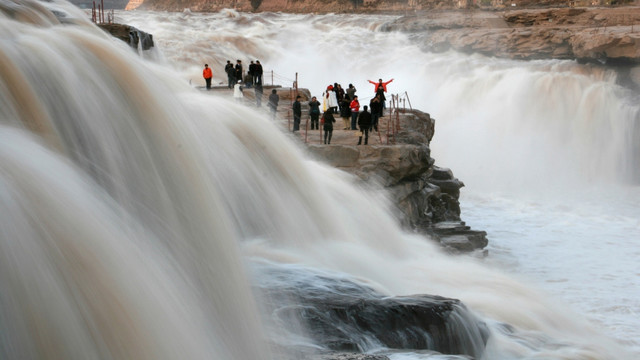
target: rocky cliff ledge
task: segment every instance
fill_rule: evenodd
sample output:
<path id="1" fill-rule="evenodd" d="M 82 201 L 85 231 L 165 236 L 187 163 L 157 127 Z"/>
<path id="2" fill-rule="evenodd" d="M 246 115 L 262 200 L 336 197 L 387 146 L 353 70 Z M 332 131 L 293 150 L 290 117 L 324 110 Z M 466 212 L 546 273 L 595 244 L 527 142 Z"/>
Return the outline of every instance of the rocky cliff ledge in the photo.
<path id="1" fill-rule="evenodd" d="M 106 23 L 102 24 L 98 24 L 99 27 L 113 36 L 125 42 L 135 50 L 139 50 L 143 51 L 148 50 L 154 47 L 153 36 L 132 26 L 122 24 L 110 23 Z"/>
<path id="2" fill-rule="evenodd" d="M 465 185 L 454 176 L 450 169 L 435 166 L 429 144 L 435 132 L 435 120 L 429 114 L 416 110 L 402 109 L 393 114 L 386 113 L 380 121 L 379 133 L 372 133 L 368 146 L 356 146 L 357 138 L 351 130 L 342 130 L 340 117 L 334 128 L 332 145 L 323 145 L 318 130 L 303 130 L 298 133 L 297 138 L 306 143 L 311 155 L 335 167 L 356 175 L 365 183 L 383 187 L 395 205 L 396 215 L 402 225 L 408 230 L 427 235 L 441 244 L 452 253 L 480 251 L 488 244 L 486 232 L 472 230 L 462 221 L 459 201 L 460 189 Z M 289 103 L 292 92 L 288 89 L 279 88 L 278 92 L 282 103 Z M 310 96 L 308 90 L 300 90 L 303 101 L 303 120 L 308 118 L 304 111 Z M 253 103 L 252 92 L 244 92 L 250 95 L 244 99 Z M 398 130 L 394 132 L 391 127 L 395 125 Z"/>
<path id="3" fill-rule="evenodd" d="M 491 56 L 515 59 L 573 59 L 584 62 L 595 62 L 605 64 L 640 64 L 640 7 L 622 7 L 620 8 L 588 8 L 534 9 L 499 12 L 470 11 L 462 12 L 431 12 L 402 17 L 395 21 L 384 26 L 382 30 L 389 31 L 397 30 L 416 34 L 416 38 L 427 51 L 441 52 L 451 49 L 469 53 L 476 52 Z"/>

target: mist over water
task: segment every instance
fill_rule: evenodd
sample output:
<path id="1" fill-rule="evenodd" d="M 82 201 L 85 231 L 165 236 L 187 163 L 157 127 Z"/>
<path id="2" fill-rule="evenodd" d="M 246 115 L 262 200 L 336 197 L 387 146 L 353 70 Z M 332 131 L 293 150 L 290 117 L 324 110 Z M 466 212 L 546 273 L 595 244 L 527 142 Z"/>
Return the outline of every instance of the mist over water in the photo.
<path id="1" fill-rule="evenodd" d="M 197 77 L 201 62 L 214 59 L 222 65 L 226 59 L 260 59 L 266 69 L 281 75 L 298 71 L 301 86 L 310 88 L 313 95 L 319 95 L 328 83 L 354 84 L 366 102 L 373 90 L 366 80 L 395 78 L 389 87 L 391 93 L 407 93 L 413 106 L 429 113 L 436 118 L 436 134 L 431 145 L 436 164 L 450 168 L 467 185 L 462 191 L 463 217 L 472 227 L 489 230 L 491 256 L 487 262 L 518 272 L 520 276 L 566 301 L 596 323 L 601 330 L 639 351 L 640 269 L 637 265 L 640 210 L 636 200 L 640 191 L 638 187 L 638 94 L 618 85 L 618 75 L 614 70 L 567 61 L 514 61 L 454 53 L 434 54 L 420 51 L 420 34 L 383 33 L 376 30 L 391 16 L 247 14 L 224 11 L 217 14 L 164 14 L 167 20 L 189 26 L 166 32 L 144 13 L 122 13 L 124 19 L 161 35 L 156 37 L 171 64 L 181 69 L 194 68 L 182 75 L 191 79 Z M 178 39 L 184 44 L 208 36 L 224 37 L 225 43 L 199 47 L 184 59 L 176 60 L 178 51 L 167 43 Z M 202 22 L 217 31 L 201 33 Z"/>
<path id="2" fill-rule="evenodd" d="M 424 54 L 403 35 L 373 32 L 386 18 L 270 14 L 248 15 L 228 11 L 215 14 L 117 13 L 122 21 L 154 34 L 166 65 L 142 60 L 123 44 L 102 34 L 66 3 L 42 3 L 56 10 L 57 18 L 78 25 L 63 27 L 47 9 L 29 12 L 36 4 L 19 2 L 25 15 L 1 15 L 0 80 L 0 206 L 2 210 L 0 241 L 0 358 L 227 359 L 272 358 L 262 340 L 268 335 L 249 285 L 262 280 L 245 269 L 247 263 L 272 263 L 295 266 L 302 282 L 316 272 L 352 279 L 385 295 L 433 294 L 460 299 L 492 329 L 485 359 L 633 359 L 638 331 L 633 312 L 637 309 L 637 264 L 620 260 L 615 286 L 625 300 L 614 303 L 630 316 L 608 317 L 609 279 L 589 278 L 594 305 L 583 301 L 580 274 L 601 274 L 599 265 L 588 261 L 585 270 L 567 272 L 565 289 L 545 288 L 552 296 L 495 268 L 533 278 L 566 272 L 517 252 L 526 248 L 513 241 L 529 239 L 534 253 L 566 241 L 567 250 L 557 264 L 575 265 L 572 245 L 583 232 L 556 240 L 537 228 L 535 222 L 558 218 L 546 211 L 547 202 L 528 211 L 528 198 L 493 195 L 499 188 L 474 187 L 466 209 L 475 226 L 495 232 L 494 256 L 484 262 L 441 254 L 437 246 L 422 238 L 402 233 L 390 215 L 385 200 L 354 185 L 351 176 L 303 157 L 303 151 L 261 114 L 220 97 L 204 94 L 187 85 L 199 81 L 202 63 L 214 64 L 214 79 L 226 58 L 258 59 L 281 76 L 300 66 L 301 84 L 317 95 L 329 82 L 354 83 L 364 99 L 372 89 L 365 79 L 394 78 L 393 87 L 407 90 L 414 102 L 438 118 L 436 134 L 451 142 L 466 125 L 444 115 L 459 104 L 436 99 L 437 90 L 451 83 L 451 94 L 469 86 L 453 85 L 465 63 L 493 74 L 483 58 Z M 468 184 L 489 184 L 481 171 L 460 175 L 464 154 L 450 143 L 432 154 L 443 166 L 450 166 Z M 615 214 L 605 219 L 634 236 L 634 203 L 607 202 L 601 209 Z M 594 217 L 585 217 L 570 204 L 556 209 L 570 218 L 555 228 L 570 233 L 588 228 Z M 618 92 L 608 73 L 584 75 Z M 434 356 L 400 351 L 393 359 L 439 358 Z M 502 222 L 506 216 L 516 217 L 512 209 L 522 209 L 522 222 Z M 622 245 L 627 254 L 638 253 L 633 240 Z M 510 62 L 514 74 L 533 71 Z M 590 325 L 585 319 L 593 309 L 599 322 Z M 574 310 L 553 297 L 569 300 Z M 626 336 L 615 331 L 617 325 L 626 329 Z M 605 108 L 621 109 L 620 101 Z M 617 345 L 609 336 L 628 342 Z M 572 69 L 573 64 L 551 64 Z"/>

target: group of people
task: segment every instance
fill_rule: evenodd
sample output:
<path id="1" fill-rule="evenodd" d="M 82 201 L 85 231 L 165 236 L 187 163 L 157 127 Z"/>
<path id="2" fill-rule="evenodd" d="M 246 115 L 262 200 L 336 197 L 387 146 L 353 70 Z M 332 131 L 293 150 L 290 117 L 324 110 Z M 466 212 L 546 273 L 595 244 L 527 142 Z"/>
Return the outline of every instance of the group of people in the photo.
<path id="1" fill-rule="evenodd" d="M 385 82 L 381 79 L 376 82 L 369 80 L 367 81 L 374 85 L 374 95 L 369 102 L 369 106 L 365 105 L 360 113 L 360 102 L 356 94 L 357 90 L 351 83 L 345 91 L 338 82 L 328 86 L 323 94 L 322 104 L 314 95 L 308 103 L 312 130 L 318 129 L 322 122 L 324 133 L 324 144 L 330 144 L 333 130 L 333 125 L 336 121 L 333 114 L 340 114 L 344 124 L 343 130 L 360 130 L 361 134 L 357 145 L 361 145 L 364 138 L 364 145 L 368 144 L 369 131 L 378 131 L 379 118 L 384 115 L 387 87 L 394 79 Z M 228 79 L 228 87 L 234 89 L 233 96 L 238 102 L 242 102 L 243 97 L 243 70 L 241 60 L 237 60 L 235 67 L 228 59 L 225 69 Z M 263 68 L 259 61 L 251 61 L 244 83 L 247 87 L 254 86 L 256 94 L 256 105 L 260 108 L 263 94 L 262 87 Z M 293 125 L 293 131 L 299 131 L 302 114 L 302 107 L 300 102 L 301 96 L 297 97 L 292 107 L 294 120 Z M 277 91 L 273 89 L 268 101 L 268 106 L 275 119 L 279 98 Z M 211 89 L 212 69 L 205 63 L 203 73 L 207 89 Z"/>
<path id="2" fill-rule="evenodd" d="M 263 68 L 259 60 L 251 61 L 246 75 L 244 74 L 242 61 L 238 59 L 236 62 L 235 67 L 228 59 L 224 69 L 227 76 L 228 82 L 228 88 L 230 89 L 234 88 L 236 84 L 243 84 L 247 87 L 256 86 L 262 87 L 263 79 Z M 212 69 L 205 63 L 203 71 L 203 77 L 205 80 L 207 90 L 211 89 L 211 84 L 213 76 Z"/>
<path id="3" fill-rule="evenodd" d="M 387 87 L 394 79 L 385 82 L 380 78 L 378 82 L 368 81 L 374 85 L 375 94 L 368 105 L 362 106 L 364 111 L 360 112 L 360 103 L 356 94 L 357 90 L 351 83 L 345 91 L 340 84 L 329 85 L 323 95 L 323 102 L 321 104 L 315 96 L 308 103 L 312 130 L 318 129 L 321 121 L 324 132 L 324 144 L 330 144 L 333 130 L 333 125 L 336 121 L 333 115 L 339 113 L 343 120 L 344 126 L 343 130 L 361 130 L 358 145 L 361 145 L 364 137 L 364 144 L 368 145 L 368 136 L 370 131 L 378 131 L 379 118 L 384 115 Z M 300 96 L 298 96 L 292 107 L 294 120 L 293 131 L 298 131 L 302 114 L 301 109 Z M 320 121 L 321 112 L 322 116 Z"/>
<path id="4" fill-rule="evenodd" d="M 228 82 L 228 87 L 230 88 L 234 87 L 238 83 L 244 83 L 245 87 L 258 86 L 262 87 L 263 81 L 263 68 L 259 60 L 251 61 L 246 75 L 244 74 L 243 69 L 242 61 L 238 59 L 236 62 L 235 67 L 228 59 L 225 68 L 225 73 L 227 74 Z"/>

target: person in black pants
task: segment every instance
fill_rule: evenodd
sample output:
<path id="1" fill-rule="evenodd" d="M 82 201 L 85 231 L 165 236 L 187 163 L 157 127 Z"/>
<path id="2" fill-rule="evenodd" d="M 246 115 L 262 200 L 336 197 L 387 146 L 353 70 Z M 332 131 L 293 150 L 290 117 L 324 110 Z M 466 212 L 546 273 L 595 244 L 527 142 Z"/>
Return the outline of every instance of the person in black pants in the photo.
<path id="1" fill-rule="evenodd" d="M 357 145 L 361 145 L 364 134 L 364 145 L 368 145 L 368 138 L 369 130 L 371 126 L 371 113 L 368 112 L 368 108 L 365 104 L 363 107 L 363 112 L 358 115 L 358 125 L 360 130 L 363 134 L 359 137 L 359 141 Z"/>
<path id="2" fill-rule="evenodd" d="M 228 88 L 231 89 L 233 88 L 236 82 L 235 75 L 235 69 L 233 65 L 228 59 L 225 68 L 225 73 L 227 74 L 228 80 Z"/>
<path id="3" fill-rule="evenodd" d="M 330 144 L 331 139 L 332 137 L 333 127 L 333 123 L 336 122 L 331 110 L 326 110 L 328 111 L 325 111 L 322 118 L 323 123 L 324 137 L 324 144 Z"/>
<path id="4" fill-rule="evenodd" d="M 293 132 L 298 131 L 299 131 L 299 129 L 301 118 L 301 107 L 300 98 L 302 97 L 298 95 L 292 107 L 293 113 L 294 122 L 293 125 Z"/>
<path id="5" fill-rule="evenodd" d="M 320 104 L 317 100 L 318 99 L 314 96 L 309 103 L 309 113 L 311 121 L 311 130 L 315 129 L 319 129 Z"/>

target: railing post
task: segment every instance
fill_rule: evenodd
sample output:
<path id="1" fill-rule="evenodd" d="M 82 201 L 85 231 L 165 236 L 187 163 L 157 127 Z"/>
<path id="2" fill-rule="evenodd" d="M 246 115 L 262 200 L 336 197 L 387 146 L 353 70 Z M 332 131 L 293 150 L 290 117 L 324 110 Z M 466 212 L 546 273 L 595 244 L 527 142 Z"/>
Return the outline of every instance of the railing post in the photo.
<path id="1" fill-rule="evenodd" d="M 405 90 L 405 95 L 409 104 L 411 110 L 413 110 L 412 107 L 410 100 L 410 99 L 407 92 Z"/>

